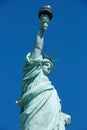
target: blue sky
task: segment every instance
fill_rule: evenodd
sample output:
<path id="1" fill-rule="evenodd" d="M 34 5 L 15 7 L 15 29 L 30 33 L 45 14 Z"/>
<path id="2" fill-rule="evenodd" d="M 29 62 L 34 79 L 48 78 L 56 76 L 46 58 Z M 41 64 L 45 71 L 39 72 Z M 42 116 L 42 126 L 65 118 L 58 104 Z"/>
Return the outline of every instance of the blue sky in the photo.
<path id="1" fill-rule="evenodd" d="M 35 37 L 37 33 L 39 26 L 38 11 L 42 6 L 47 5 L 51 5 L 54 13 L 54 16 L 45 35 L 45 39 L 44 43 L 46 47 L 47 54 L 52 56 L 53 59 L 59 59 L 61 62 L 55 62 L 53 71 L 50 77 L 53 85 L 55 86 L 62 101 L 62 111 L 68 114 L 70 114 L 72 119 L 71 124 L 66 130 L 87 130 L 87 72 L 87 1 L 85 0 L 42 0 L 37 1 L 33 0 L 2 0 L 0 3 L 0 61 L 0 130 L 19 130 L 20 122 L 18 117 L 20 111 L 18 107 L 15 103 L 16 99 L 18 98 L 21 93 L 21 89 L 22 69 L 25 63 L 24 60 L 27 53 L 32 50 Z"/>

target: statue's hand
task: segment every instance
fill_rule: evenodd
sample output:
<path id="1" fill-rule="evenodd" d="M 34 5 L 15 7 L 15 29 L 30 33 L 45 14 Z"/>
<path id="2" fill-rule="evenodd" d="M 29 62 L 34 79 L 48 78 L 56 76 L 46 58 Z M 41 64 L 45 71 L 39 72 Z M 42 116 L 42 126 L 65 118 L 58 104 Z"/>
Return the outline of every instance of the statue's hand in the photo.
<path id="1" fill-rule="evenodd" d="M 46 31 L 48 27 L 48 22 L 44 22 L 42 21 L 40 25 L 40 29 L 43 31 Z"/>
<path id="2" fill-rule="evenodd" d="M 42 17 L 41 15 L 40 22 L 40 28 L 42 31 L 46 31 L 48 27 L 49 23 L 49 17 L 47 15 L 43 15 Z"/>

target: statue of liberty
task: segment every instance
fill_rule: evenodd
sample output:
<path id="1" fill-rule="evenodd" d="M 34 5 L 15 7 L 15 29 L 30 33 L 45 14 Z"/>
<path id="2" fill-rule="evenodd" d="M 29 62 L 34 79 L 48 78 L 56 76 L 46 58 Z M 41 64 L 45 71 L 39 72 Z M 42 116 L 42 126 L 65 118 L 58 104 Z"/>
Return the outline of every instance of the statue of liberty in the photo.
<path id="1" fill-rule="evenodd" d="M 48 6 L 44 6 L 44 7 L 40 9 L 39 13 L 40 23 L 40 27 L 36 37 L 34 46 L 33 50 L 26 55 L 26 63 L 23 69 L 22 89 L 22 93 L 21 95 L 16 102 L 19 106 L 21 109 L 20 117 L 21 123 L 20 130 L 65 130 L 66 127 L 69 123 L 70 125 L 70 116 L 66 114 L 61 111 L 61 104 L 60 99 L 56 90 L 49 79 L 48 76 L 50 73 L 53 67 L 53 62 L 51 58 L 47 56 L 42 56 L 42 52 L 44 41 L 44 34 L 48 27 L 49 23 L 53 16 L 53 13 L 51 8 L 48 4 Z"/>

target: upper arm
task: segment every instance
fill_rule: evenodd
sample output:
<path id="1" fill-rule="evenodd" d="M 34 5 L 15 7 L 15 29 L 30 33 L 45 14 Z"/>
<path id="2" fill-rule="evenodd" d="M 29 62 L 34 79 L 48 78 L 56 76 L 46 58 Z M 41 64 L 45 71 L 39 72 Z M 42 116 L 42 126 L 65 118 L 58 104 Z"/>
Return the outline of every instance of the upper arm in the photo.
<path id="1" fill-rule="evenodd" d="M 31 53 L 30 57 L 33 59 L 37 59 L 41 54 L 41 49 L 37 48 L 34 48 L 34 49 Z"/>
<path id="2" fill-rule="evenodd" d="M 33 58 L 34 55 L 32 55 L 34 54 L 29 52 L 26 56 L 26 59 L 25 60 L 28 65 L 36 64 L 41 62 L 42 60 L 42 55 L 41 54 Z"/>

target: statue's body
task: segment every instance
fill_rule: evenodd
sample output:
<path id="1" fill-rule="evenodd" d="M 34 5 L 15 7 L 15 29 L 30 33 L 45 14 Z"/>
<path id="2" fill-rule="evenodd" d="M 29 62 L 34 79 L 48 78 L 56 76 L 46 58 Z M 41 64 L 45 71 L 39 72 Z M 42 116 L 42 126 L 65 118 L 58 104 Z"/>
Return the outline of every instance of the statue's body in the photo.
<path id="1" fill-rule="evenodd" d="M 48 15 L 42 15 L 40 18 L 41 22 L 40 23 L 40 28 L 37 34 L 35 42 L 34 49 L 33 48 L 32 52 L 28 53 L 26 57 L 26 65 L 24 66 L 23 73 L 24 74 L 22 82 L 22 94 L 16 103 L 20 106 L 21 110 L 20 116 L 21 124 L 20 130 L 65 130 L 65 126 L 69 124 L 70 122 L 70 116 L 61 112 L 61 106 L 60 99 L 54 87 L 49 80 L 48 75 L 50 74 L 52 67 L 53 69 L 53 64 L 51 60 L 47 57 L 42 58 L 44 57 L 41 54 L 43 46 L 44 34 L 47 29 L 49 22 L 50 19 L 49 19 Z"/>

